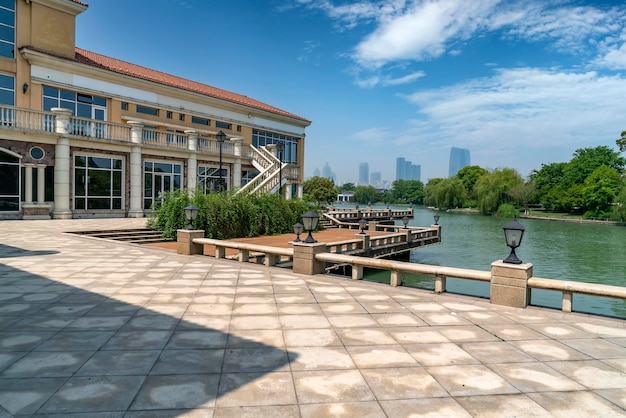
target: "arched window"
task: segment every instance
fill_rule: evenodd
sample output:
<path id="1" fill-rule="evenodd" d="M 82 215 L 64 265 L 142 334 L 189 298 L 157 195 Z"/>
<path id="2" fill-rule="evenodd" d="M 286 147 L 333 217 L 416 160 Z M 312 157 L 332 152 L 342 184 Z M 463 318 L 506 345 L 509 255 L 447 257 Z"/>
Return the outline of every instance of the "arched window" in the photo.
<path id="1" fill-rule="evenodd" d="M 20 210 L 20 194 L 21 186 L 20 182 L 21 160 L 21 156 L 3 148 L 0 148 L 0 177 L 2 180 L 0 183 L 0 212 L 8 212 L 6 211 L 16 212 Z"/>

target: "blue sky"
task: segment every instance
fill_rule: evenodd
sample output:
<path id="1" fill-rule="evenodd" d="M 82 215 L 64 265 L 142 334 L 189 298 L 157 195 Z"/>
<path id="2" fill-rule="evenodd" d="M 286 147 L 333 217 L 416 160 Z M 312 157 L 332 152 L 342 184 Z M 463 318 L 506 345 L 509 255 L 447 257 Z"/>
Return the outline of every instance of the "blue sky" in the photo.
<path id="1" fill-rule="evenodd" d="M 543 163 L 569 161 L 577 148 L 607 145 L 616 149 L 615 140 L 626 127 L 626 5 L 623 1 L 477 0 L 227 0 L 88 0 L 89 8 L 77 18 L 77 46 L 106 55 L 243 94 L 303 116 L 314 123 L 307 129 L 305 172 L 307 176 L 328 163 L 340 182 L 357 182 L 359 162 L 369 162 L 370 171 L 381 171 L 383 180 L 395 180 L 395 159 L 400 156 L 422 166 L 422 181 L 447 176 L 449 151 L 453 146 L 471 149 L 472 164 L 492 169 L 504 167 L 516 168 L 524 177 Z"/>

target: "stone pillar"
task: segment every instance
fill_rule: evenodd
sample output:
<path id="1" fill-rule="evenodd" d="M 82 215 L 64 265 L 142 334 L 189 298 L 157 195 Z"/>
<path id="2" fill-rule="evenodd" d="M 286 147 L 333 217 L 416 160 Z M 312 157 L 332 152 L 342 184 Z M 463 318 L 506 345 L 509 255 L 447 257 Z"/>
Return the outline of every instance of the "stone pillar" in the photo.
<path id="1" fill-rule="evenodd" d="M 194 230 L 178 229 L 177 232 L 177 253 L 185 255 L 203 254 L 204 245 L 193 243 L 193 239 L 200 238 L 204 238 L 204 230 Z"/>
<path id="2" fill-rule="evenodd" d="M 293 198 L 292 189 L 292 184 L 286 183 L 284 189 L 285 196 L 284 196 L 286 200 L 289 200 Z"/>
<path id="3" fill-rule="evenodd" d="M 55 131 L 58 135 L 57 143 L 55 147 L 54 186 L 54 205 L 53 218 L 58 219 L 71 219 L 72 215 L 70 208 L 70 144 L 69 138 L 67 136 L 69 132 L 69 122 L 71 114 L 71 110 L 62 108 L 52 108 L 51 110 L 55 115 Z"/>
<path id="4" fill-rule="evenodd" d="M 362 234 L 358 233 L 360 234 L 355 234 L 355 238 L 358 239 L 362 239 L 363 243 L 363 250 L 365 251 L 369 249 L 370 247 L 370 235 L 366 234 Z"/>
<path id="5" fill-rule="evenodd" d="M 368 231 L 374 231 L 374 233 L 377 229 L 378 221 L 368 221 Z"/>
<path id="6" fill-rule="evenodd" d="M 46 165 L 42 165 L 38 164 L 37 167 L 37 203 L 45 203 L 45 171 Z"/>
<path id="7" fill-rule="evenodd" d="M 439 224 L 435 225 L 431 225 L 431 228 L 436 228 L 437 230 L 437 235 L 439 239 L 439 242 L 442 242 L 442 238 L 441 233 L 442 232 L 441 225 L 437 225 Z"/>
<path id="8" fill-rule="evenodd" d="M 130 121 L 126 122 L 131 126 L 131 143 L 134 144 L 131 149 L 129 161 L 130 167 L 130 203 L 128 215 L 131 218 L 140 218 L 144 216 L 142 201 L 143 194 L 142 185 L 143 170 L 142 169 L 142 157 L 141 148 L 143 132 L 143 123 L 135 121 Z"/>
<path id="9" fill-rule="evenodd" d="M 188 158 L 187 171 L 187 188 L 189 196 L 191 196 L 195 193 L 197 186 L 197 153 L 198 135 L 197 131 L 193 130 L 186 130 L 184 131 L 188 136 L 188 150 L 191 152 Z"/>
<path id="10" fill-rule="evenodd" d="M 402 272 L 397 270 L 391 270 L 390 275 L 390 284 L 392 287 L 396 287 L 402 285 Z"/>
<path id="11" fill-rule="evenodd" d="M 530 301 L 530 289 L 527 283 L 533 272 L 533 265 L 529 263 L 517 264 L 505 263 L 501 260 L 491 263 L 491 278 L 490 295 L 491 303 L 501 305 L 513 307 L 523 308 L 527 307 Z"/>
<path id="12" fill-rule="evenodd" d="M 24 202 L 28 204 L 28 203 L 32 203 L 33 199 L 32 198 L 33 176 L 33 169 L 35 165 L 31 163 L 25 163 L 23 165 L 25 169 L 25 191 Z"/>
<path id="13" fill-rule="evenodd" d="M 303 184 L 298 184 L 297 187 L 297 197 L 300 199 L 304 198 L 303 197 Z"/>
<path id="14" fill-rule="evenodd" d="M 243 138 L 231 138 L 230 140 L 233 144 L 234 155 L 235 159 L 233 166 L 233 171 L 232 175 L 233 183 L 233 189 L 236 190 L 242 187 L 242 146 Z"/>
<path id="15" fill-rule="evenodd" d="M 293 248 L 294 252 L 293 259 L 293 273 L 311 275 L 324 273 L 325 269 L 325 263 L 316 260 L 314 255 L 326 252 L 327 251 L 325 243 L 315 243 L 311 244 L 300 242 L 293 242 Z"/>

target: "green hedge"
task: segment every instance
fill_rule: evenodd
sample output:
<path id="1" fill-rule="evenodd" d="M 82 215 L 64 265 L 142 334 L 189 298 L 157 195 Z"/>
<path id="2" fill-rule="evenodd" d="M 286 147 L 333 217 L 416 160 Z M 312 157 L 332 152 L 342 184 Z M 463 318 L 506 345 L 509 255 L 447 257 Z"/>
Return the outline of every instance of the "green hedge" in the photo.
<path id="1" fill-rule="evenodd" d="M 189 222 L 185 218 L 184 208 L 192 203 L 199 208 L 198 216 L 193 226 L 197 229 L 203 229 L 207 238 L 223 239 L 269 235 L 273 235 L 293 232 L 293 225 L 301 220 L 301 215 L 309 210 L 314 210 L 312 204 L 299 199 L 284 200 L 275 194 L 266 194 L 261 196 L 243 195 L 228 195 L 224 193 L 207 194 L 197 193 L 190 197 L 186 191 L 175 191 L 164 194 L 162 202 L 155 208 L 155 213 L 148 221 L 149 227 L 162 232 L 163 236 L 170 239 L 176 239 L 176 230 L 186 228 Z"/>

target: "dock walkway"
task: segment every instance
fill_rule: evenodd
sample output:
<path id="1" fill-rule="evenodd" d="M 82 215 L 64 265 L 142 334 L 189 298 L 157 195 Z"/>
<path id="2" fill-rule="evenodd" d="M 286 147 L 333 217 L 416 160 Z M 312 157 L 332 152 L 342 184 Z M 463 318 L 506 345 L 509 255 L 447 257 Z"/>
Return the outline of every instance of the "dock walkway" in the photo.
<path id="1" fill-rule="evenodd" d="M 536 308 L 518 309 L 492 305 L 487 300 L 320 275 L 310 276 L 295 274 L 289 270 L 199 256 L 182 256 L 170 250 L 80 236 L 67 231 L 143 227 L 145 219 L 100 219 L 96 220 L 0 221 L 0 416 L 93 417 L 355 417 L 528 416 L 549 417 L 626 416 L 626 321 Z"/>

